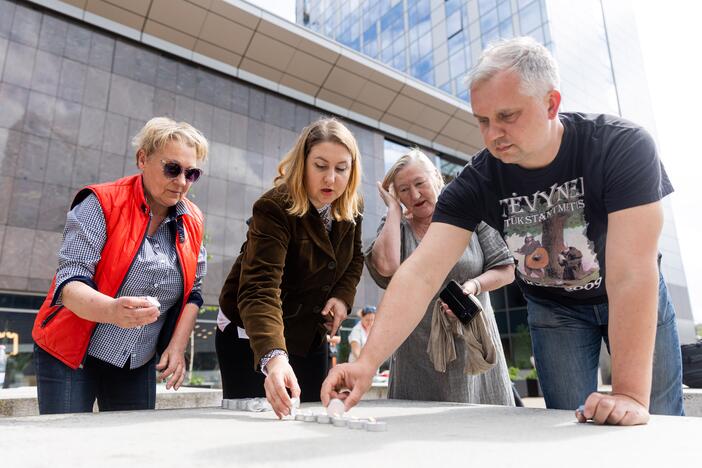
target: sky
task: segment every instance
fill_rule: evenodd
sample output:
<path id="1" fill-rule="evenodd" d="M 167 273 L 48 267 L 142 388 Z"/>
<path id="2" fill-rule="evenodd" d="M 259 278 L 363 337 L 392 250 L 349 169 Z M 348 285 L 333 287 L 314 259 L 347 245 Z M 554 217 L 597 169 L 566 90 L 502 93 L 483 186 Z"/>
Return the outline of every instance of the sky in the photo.
<path id="1" fill-rule="evenodd" d="M 702 12 L 702 2 L 685 0 L 631 0 L 635 10 L 635 14 L 655 118 L 659 150 L 669 176 L 676 190 L 671 196 L 673 210 L 695 323 L 702 323 L 702 266 L 702 213 L 696 199 L 696 188 L 702 184 L 699 180 L 702 176 L 702 145 L 697 145 L 694 140 L 695 135 L 702 135 L 702 115 L 696 115 L 697 110 L 702 111 L 702 62 L 699 57 L 702 40 L 697 33 Z M 248 0 L 252 3 L 290 21 L 295 22 L 295 0 Z"/>
<path id="2" fill-rule="evenodd" d="M 633 0 L 641 45 L 656 123 L 659 149 L 664 164 L 676 191 L 671 196 L 675 221 L 694 315 L 696 323 L 702 323 L 702 245 L 696 243 L 702 241 L 702 212 L 698 213 L 697 192 L 702 185 L 700 179 L 702 175 L 702 146 L 695 143 L 695 136 L 702 136 L 702 132 L 696 111 L 702 110 L 702 67 L 699 57 L 699 49 L 702 43 L 698 30 L 702 11 L 702 3 L 696 1 L 678 0 Z"/>

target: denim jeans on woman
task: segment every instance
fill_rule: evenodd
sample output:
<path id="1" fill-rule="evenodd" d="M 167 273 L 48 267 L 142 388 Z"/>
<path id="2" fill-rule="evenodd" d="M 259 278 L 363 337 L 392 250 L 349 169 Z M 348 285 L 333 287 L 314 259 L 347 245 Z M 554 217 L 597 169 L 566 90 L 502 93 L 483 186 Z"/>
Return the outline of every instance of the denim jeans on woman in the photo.
<path id="1" fill-rule="evenodd" d="M 37 378 L 39 410 L 41 414 L 92 412 L 96 399 L 100 411 L 155 409 L 156 386 L 155 355 L 147 364 L 135 369 L 129 369 L 129 359 L 124 369 L 120 368 L 91 356 L 87 357 L 83 367 L 75 370 L 69 367 L 36 345 L 34 345 L 34 364 Z"/>
<path id="2" fill-rule="evenodd" d="M 588 305 L 565 305 L 527 295 L 528 320 L 539 380 L 548 408 L 573 410 L 585 402 L 590 393 L 597 391 L 597 373 L 602 339 L 609 349 L 608 330 L 608 304 Z M 650 414 L 683 415 L 682 374 L 682 363 L 674 309 L 665 284 L 661 275 L 659 282 L 659 296 L 657 329 L 654 353 Z"/>

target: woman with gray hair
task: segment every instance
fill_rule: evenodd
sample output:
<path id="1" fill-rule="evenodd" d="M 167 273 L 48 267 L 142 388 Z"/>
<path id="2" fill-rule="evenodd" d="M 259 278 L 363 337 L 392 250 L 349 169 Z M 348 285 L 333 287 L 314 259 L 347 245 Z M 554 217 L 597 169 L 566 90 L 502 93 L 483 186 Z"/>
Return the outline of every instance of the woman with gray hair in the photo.
<path id="1" fill-rule="evenodd" d="M 459 282 L 465 291 L 477 296 L 483 306 L 485 327 L 494 348 L 491 368 L 476 369 L 475 364 L 466 361 L 466 341 L 459 339 L 453 340 L 455 352 L 446 357 L 435 346 L 438 323 L 447 320 L 444 314 L 452 315 L 436 296 L 431 302 L 424 316 L 416 328 L 392 356 L 388 398 L 434 401 L 447 401 L 515 406 L 514 399 L 499 334 L 487 292 L 513 282 L 514 274 L 513 259 L 499 235 L 483 223 L 478 228 L 474 238 L 444 282 L 444 287 L 451 279 Z M 380 223 L 376 238 L 366 251 L 366 264 L 371 275 L 379 286 L 385 288 L 400 265 L 418 246 L 430 225 L 438 196 L 444 185 L 443 177 L 425 154 L 413 148 L 395 163 L 378 186 L 379 193 L 387 207 L 387 214 Z M 468 332 L 451 315 L 449 327 L 457 337 Z M 465 373 L 472 368 L 474 372 Z"/>
<path id="2" fill-rule="evenodd" d="M 78 192 L 68 213 L 57 271 L 45 300 L 36 317 L 32 334 L 35 342 L 34 361 L 37 376 L 39 409 L 41 414 L 56 413 L 91 412 L 96 398 L 100 411 L 150 409 L 155 408 L 156 376 L 167 381 L 166 387 L 178 389 L 186 375 L 184 353 L 201 304 L 201 283 L 206 271 L 206 254 L 203 242 L 203 216 L 197 206 L 185 197 L 202 172 L 199 166 L 207 157 L 208 145 L 203 135 L 189 124 L 161 117 L 150 119 L 133 140 L 139 173 L 110 182 L 91 185 Z"/>

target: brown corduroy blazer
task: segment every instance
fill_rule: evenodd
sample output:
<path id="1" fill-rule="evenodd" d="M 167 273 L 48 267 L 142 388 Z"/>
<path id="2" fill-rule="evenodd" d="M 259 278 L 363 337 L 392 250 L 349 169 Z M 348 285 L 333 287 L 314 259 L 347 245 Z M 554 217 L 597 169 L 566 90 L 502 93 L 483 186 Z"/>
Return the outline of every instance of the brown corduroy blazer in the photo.
<path id="1" fill-rule="evenodd" d="M 324 318 L 320 313 L 329 298 L 335 297 L 352 306 L 363 266 L 361 227 L 362 215 L 358 216 L 354 221 L 334 221 L 329 235 L 317 210 L 311 205 L 306 215 L 301 217 L 288 214 L 286 210 L 291 205 L 285 187 L 270 189 L 254 203 L 252 217 L 249 221 L 247 237 L 222 289 L 219 300 L 221 310 L 236 325 L 246 329 L 254 355 L 254 368 L 266 353 L 276 348 L 285 350 L 291 355 L 306 356 L 311 349 L 320 345 L 325 338 Z"/>

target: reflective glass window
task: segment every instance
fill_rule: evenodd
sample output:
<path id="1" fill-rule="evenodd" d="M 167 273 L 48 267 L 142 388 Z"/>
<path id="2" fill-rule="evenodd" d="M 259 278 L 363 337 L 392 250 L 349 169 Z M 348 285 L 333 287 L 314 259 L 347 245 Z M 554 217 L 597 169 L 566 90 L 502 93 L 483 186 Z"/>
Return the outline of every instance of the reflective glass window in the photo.
<path id="1" fill-rule="evenodd" d="M 450 73 L 453 78 L 457 77 L 465 74 L 467 70 L 467 66 L 465 58 L 465 51 L 461 50 L 449 58 Z"/>
<path id="2" fill-rule="evenodd" d="M 455 88 L 455 92 L 456 96 L 462 99 L 467 101 L 468 95 L 465 82 L 466 77 L 467 73 L 463 73 L 458 77 L 454 79 Z"/>
<path id="3" fill-rule="evenodd" d="M 498 16 L 500 21 L 503 21 L 509 18 L 511 18 L 512 13 L 511 4 L 509 0 L 507 0 L 500 3 L 497 8 L 498 12 Z"/>
<path id="4" fill-rule="evenodd" d="M 513 31 L 512 22 L 511 18 L 500 23 L 499 28 L 499 34 L 501 38 L 509 38 L 513 36 Z"/>
<path id="5" fill-rule="evenodd" d="M 482 15 L 489 10 L 495 7 L 496 1 L 497 0 L 480 0 L 478 1 L 479 11 L 481 15 Z"/>
<path id="6" fill-rule="evenodd" d="M 420 36 L 419 32 L 419 28 L 415 27 L 408 29 L 408 37 L 410 42 L 414 42 L 417 41 Z"/>
<path id="7" fill-rule="evenodd" d="M 493 9 L 481 14 L 480 19 L 480 26 L 483 33 L 492 29 L 498 25 L 498 20 L 497 9 Z"/>
<path id="8" fill-rule="evenodd" d="M 483 33 L 481 37 L 482 39 L 482 44 L 483 48 L 487 47 L 489 44 L 499 38 L 499 30 L 497 27 L 486 33 Z"/>
<path id="9" fill-rule="evenodd" d="M 431 34 L 426 34 L 418 40 L 419 45 L 419 52 L 421 58 L 428 54 L 432 52 L 432 38 Z"/>
<path id="10" fill-rule="evenodd" d="M 417 1 L 409 2 L 408 19 L 408 23 L 410 28 L 411 28 L 426 20 L 430 19 L 430 5 L 428 0 L 419 0 Z"/>
<path id="11" fill-rule="evenodd" d="M 386 30 L 381 30 L 380 38 L 381 40 L 380 47 L 384 49 L 391 45 L 392 43 L 392 37 L 390 29 L 384 29 Z"/>
<path id="12" fill-rule="evenodd" d="M 456 162 L 446 159 L 442 156 L 438 156 L 438 166 L 443 177 L 445 182 L 447 183 L 454 179 L 463 168 L 464 164 Z"/>
<path id="13" fill-rule="evenodd" d="M 446 21 L 447 37 L 451 37 L 463 29 L 462 20 L 462 15 L 460 10 L 457 10 L 448 17 Z"/>
<path id="14" fill-rule="evenodd" d="M 409 149 L 407 146 L 396 143 L 385 138 L 384 143 L 384 159 L 385 173 L 387 173 L 394 163 L 402 156 L 407 153 Z"/>
<path id="15" fill-rule="evenodd" d="M 419 23 L 418 27 L 419 31 L 419 35 L 421 36 L 431 31 L 431 22 L 429 18 L 428 18 L 423 21 Z"/>
<path id="16" fill-rule="evenodd" d="M 394 24 L 396 20 L 402 20 L 402 3 L 399 3 L 392 8 L 384 14 L 381 18 L 381 30 L 385 30 L 390 28 Z"/>
<path id="17" fill-rule="evenodd" d="M 406 54 L 402 53 L 395 56 L 392 61 L 392 65 L 390 65 L 400 71 L 405 71 L 406 69 L 406 64 L 405 55 Z"/>
<path id="18" fill-rule="evenodd" d="M 346 45 L 351 48 L 359 52 L 361 51 L 360 37 L 355 37 L 355 39 L 350 40 Z"/>
<path id="19" fill-rule="evenodd" d="M 495 297 L 501 297 L 500 290 L 496 291 L 491 291 L 490 296 L 491 302 L 495 311 L 495 319 L 501 335 L 507 333 L 507 323 L 506 312 L 502 311 L 495 305 L 496 301 Z M 502 348 L 505 348 L 504 344 Z"/>
<path id="20" fill-rule="evenodd" d="M 378 51 L 378 46 L 377 29 L 374 23 L 370 28 L 365 31 L 364 36 L 364 53 L 372 57 L 377 57 Z"/>
<path id="21" fill-rule="evenodd" d="M 460 32 L 452 37 L 447 41 L 448 53 L 450 56 L 458 51 L 466 48 L 466 44 L 464 32 Z"/>
<path id="22" fill-rule="evenodd" d="M 419 48 L 419 43 L 420 42 L 416 41 L 412 43 L 411 42 L 409 49 L 410 56 L 410 60 L 411 64 L 416 64 L 422 56 L 421 56 Z"/>
<path id="23" fill-rule="evenodd" d="M 424 58 L 411 66 L 411 74 L 422 81 L 429 82 L 434 81 L 429 79 L 433 75 L 432 71 L 432 65 L 433 61 L 431 54 Z"/>
<path id="24" fill-rule="evenodd" d="M 435 83 L 433 69 L 430 67 L 428 71 L 423 76 L 419 77 L 420 80 L 425 82 L 430 85 L 434 86 Z M 431 57 L 429 57 L 425 60 L 430 60 L 431 62 Z"/>
<path id="25" fill-rule="evenodd" d="M 393 54 L 395 55 L 400 53 L 404 51 L 405 49 L 405 45 L 404 36 L 401 36 L 394 42 L 393 47 Z"/>
<path id="26" fill-rule="evenodd" d="M 412 2 L 408 2 L 415 6 L 418 13 L 422 18 L 430 18 L 431 14 L 431 4 L 430 0 L 413 0 Z"/>
<path id="27" fill-rule="evenodd" d="M 391 61 L 393 56 L 393 52 L 392 47 L 387 47 L 381 50 L 381 61 L 389 65 Z"/>
<path id="28" fill-rule="evenodd" d="M 454 12 L 462 10 L 461 9 L 461 1 L 459 0 L 446 0 L 445 3 L 445 13 L 446 17 L 447 17 L 451 16 Z"/>
<path id="29" fill-rule="evenodd" d="M 538 42 L 544 45 L 545 41 L 545 40 L 543 32 L 543 28 L 539 27 L 539 28 L 533 30 L 526 34 L 529 36 L 533 38 Z"/>
<path id="30" fill-rule="evenodd" d="M 535 1 L 527 6 L 523 9 L 520 9 L 519 15 L 520 21 L 520 29 L 523 34 L 530 32 L 541 25 L 541 13 L 539 1 Z"/>

